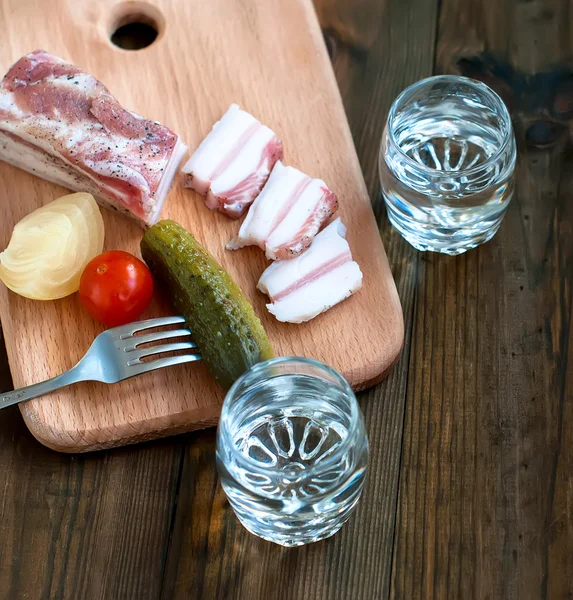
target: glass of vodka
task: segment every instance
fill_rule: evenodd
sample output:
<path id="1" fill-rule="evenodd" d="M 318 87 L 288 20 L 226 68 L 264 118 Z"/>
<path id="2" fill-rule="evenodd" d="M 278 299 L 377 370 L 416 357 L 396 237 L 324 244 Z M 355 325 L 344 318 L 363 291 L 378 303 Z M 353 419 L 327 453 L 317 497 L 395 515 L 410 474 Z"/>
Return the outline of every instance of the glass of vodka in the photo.
<path id="1" fill-rule="evenodd" d="M 483 83 L 464 77 L 446 75 L 428 78 L 411 86 L 401 93 L 391 107 L 383 135 L 379 158 L 380 180 L 390 222 L 411 245 L 420 250 L 459 254 L 491 239 L 499 228 L 513 193 L 516 146 L 510 116 L 500 97 Z"/>
<path id="2" fill-rule="evenodd" d="M 241 523 L 253 534 L 284 546 L 297 546 L 321 540 L 336 533 L 348 518 L 358 502 L 363 488 L 368 459 L 368 443 L 362 416 L 354 394 L 346 380 L 331 368 L 315 360 L 304 358 L 277 358 L 256 365 L 234 384 L 224 402 L 217 435 L 217 465 L 222 485 L 230 503 Z"/>

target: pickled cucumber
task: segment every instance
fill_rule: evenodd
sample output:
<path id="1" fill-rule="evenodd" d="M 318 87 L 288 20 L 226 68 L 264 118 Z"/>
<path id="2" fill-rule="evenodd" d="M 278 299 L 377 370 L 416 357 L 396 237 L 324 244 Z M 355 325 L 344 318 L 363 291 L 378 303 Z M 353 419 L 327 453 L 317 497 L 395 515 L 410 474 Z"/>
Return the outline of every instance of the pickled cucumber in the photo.
<path id="1" fill-rule="evenodd" d="M 141 252 L 160 287 L 164 289 L 175 310 L 185 317 L 204 360 L 215 379 L 225 388 L 230 387 L 234 381 L 254 364 L 273 357 L 273 350 L 261 323 L 255 314 L 253 308 L 238 286 L 207 250 L 202 247 L 189 232 L 174 221 L 164 220 L 149 228 L 141 241 Z"/>

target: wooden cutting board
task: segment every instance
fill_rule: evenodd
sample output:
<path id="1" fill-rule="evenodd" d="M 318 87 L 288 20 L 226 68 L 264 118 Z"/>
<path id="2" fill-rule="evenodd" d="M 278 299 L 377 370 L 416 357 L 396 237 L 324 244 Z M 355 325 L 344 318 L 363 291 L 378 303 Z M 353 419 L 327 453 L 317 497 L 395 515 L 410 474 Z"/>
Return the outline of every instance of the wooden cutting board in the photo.
<path id="1" fill-rule="evenodd" d="M 266 264 L 262 251 L 252 248 L 234 252 L 225 251 L 225 244 L 236 232 L 239 224 L 206 209 L 200 196 L 183 188 L 179 177 L 170 193 L 163 215 L 182 223 L 217 257 L 254 303 L 278 355 L 305 355 L 324 361 L 342 372 L 356 390 L 377 382 L 395 362 L 403 342 L 403 322 L 400 304 L 374 217 L 331 66 L 311 0 L 152 0 L 148 3 L 111 0 L 0 0 L 0 20 L 3 24 L 0 67 L 3 74 L 21 56 L 39 47 L 82 67 L 102 81 L 125 107 L 172 127 L 193 150 L 233 101 L 239 104 L 269 126 L 284 140 L 285 162 L 325 180 L 338 195 L 353 254 L 364 273 L 364 288 L 355 296 L 305 325 L 280 324 L 265 310 L 265 297 L 256 290 L 256 283 Z M 22 414 L 33 435 L 42 443 L 58 451 L 81 452 L 116 446 L 209 426 L 216 423 L 224 395 L 200 363 L 160 370 L 113 386 L 87 382 L 21 405 Z M 72 367 L 102 330 L 81 308 L 77 295 L 56 302 L 32 302 L 9 292 L 0 283 L 0 313 L 15 387 L 19 387 L 52 377 Z M 2 163 L 0 167 L 0 249 L 7 245 L 13 225 L 31 211 L 66 192 L 62 189 Z M 109 35 L 120 24 L 137 20 L 155 24 L 160 33 L 153 45 L 138 51 L 125 51 L 111 44 Z M 127 219 L 105 211 L 106 249 L 125 249 L 138 255 L 142 229 Z M 155 303 L 143 317 L 168 314 L 168 306 Z"/>

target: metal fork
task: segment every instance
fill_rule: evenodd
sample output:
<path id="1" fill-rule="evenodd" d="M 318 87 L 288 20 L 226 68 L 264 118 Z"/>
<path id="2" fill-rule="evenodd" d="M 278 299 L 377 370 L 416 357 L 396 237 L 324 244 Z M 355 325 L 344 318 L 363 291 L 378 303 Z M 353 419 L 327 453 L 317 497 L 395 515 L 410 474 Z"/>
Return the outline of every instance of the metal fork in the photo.
<path id="1" fill-rule="evenodd" d="M 148 372 L 170 366 L 200 360 L 201 356 L 196 349 L 196 345 L 192 340 L 179 342 L 163 343 L 173 338 L 191 336 L 191 331 L 187 328 L 158 331 L 136 335 L 150 329 L 185 323 L 185 319 L 178 316 L 145 320 L 110 329 L 98 335 L 83 358 L 67 372 L 43 382 L 35 384 L 0 395 L 0 409 L 26 401 L 81 381 L 98 381 L 111 384 Z M 184 350 L 193 351 L 187 354 L 144 360 L 141 359 L 164 353 Z M 143 348 L 139 346 L 157 342 L 161 343 Z"/>

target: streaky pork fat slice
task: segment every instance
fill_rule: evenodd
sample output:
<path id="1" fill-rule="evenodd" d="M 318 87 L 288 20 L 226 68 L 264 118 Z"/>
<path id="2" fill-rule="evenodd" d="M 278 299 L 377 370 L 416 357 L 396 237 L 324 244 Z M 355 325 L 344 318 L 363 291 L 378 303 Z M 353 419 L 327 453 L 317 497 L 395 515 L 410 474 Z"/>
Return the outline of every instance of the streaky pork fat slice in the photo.
<path id="1" fill-rule="evenodd" d="M 263 273 L 258 283 L 258 289 L 269 296 L 271 303 L 267 304 L 267 309 L 281 322 L 301 323 L 308 321 L 347 298 L 362 287 L 362 273 L 357 263 L 353 261 L 350 248 L 345 238 L 346 229 L 339 217 L 317 235 L 309 249 L 294 259 L 274 262 Z"/>
<path id="2" fill-rule="evenodd" d="M 283 165 L 281 161 L 277 161 L 269 178 L 262 191 L 252 205 L 240 229 L 238 236 L 228 243 L 227 249 L 236 249 L 250 245 L 257 245 L 265 251 L 267 258 L 274 260 L 292 259 L 305 251 L 324 224 L 338 209 L 338 201 L 335 195 L 321 179 L 312 178 L 295 168 Z"/>
<path id="3" fill-rule="evenodd" d="M 226 113 L 215 125 L 182 169 L 184 176 L 184 185 L 206 196 L 206 204 L 208 208 L 221 212 L 232 218 L 238 218 L 243 215 L 264 186 L 276 161 L 282 158 L 282 143 L 275 133 L 237 105 L 233 103 Z"/>

